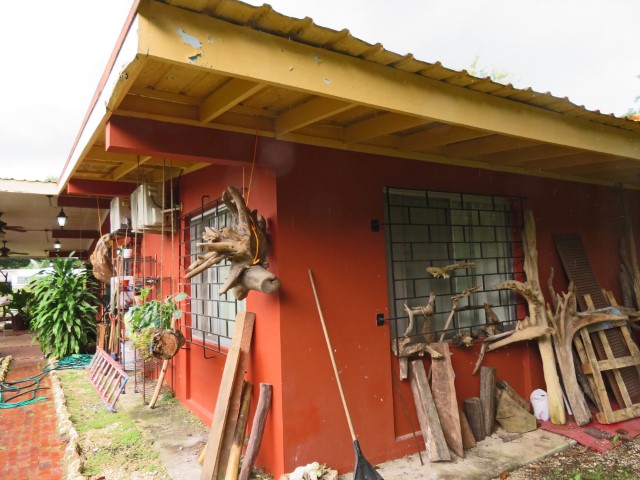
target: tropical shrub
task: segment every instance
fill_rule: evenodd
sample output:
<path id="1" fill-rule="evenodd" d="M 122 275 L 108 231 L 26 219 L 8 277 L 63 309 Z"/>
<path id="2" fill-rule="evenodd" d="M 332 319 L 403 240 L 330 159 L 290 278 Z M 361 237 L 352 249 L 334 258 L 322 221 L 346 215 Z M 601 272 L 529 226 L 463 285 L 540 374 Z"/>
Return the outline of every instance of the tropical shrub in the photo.
<path id="1" fill-rule="evenodd" d="M 97 285 L 90 272 L 82 263 L 72 258 L 73 253 L 67 258 L 55 258 L 50 268 L 42 271 L 28 284 L 33 296 L 30 306 L 30 329 L 33 331 L 43 353 L 58 358 L 62 358 L 79 352 L 88 344 L 96 330 L 96 317 L 99 301 L 94 292 Z"/>

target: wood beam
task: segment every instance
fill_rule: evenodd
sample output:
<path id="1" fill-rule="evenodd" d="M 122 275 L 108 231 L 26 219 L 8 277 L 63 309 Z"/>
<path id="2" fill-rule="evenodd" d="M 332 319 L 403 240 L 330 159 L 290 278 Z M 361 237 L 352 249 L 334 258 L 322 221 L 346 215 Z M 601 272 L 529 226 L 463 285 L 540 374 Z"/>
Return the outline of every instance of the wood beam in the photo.
<path id="1" fill-rule="evenodd" d="M 619 160 L 614 162 L 608 161 L 586 165 L 581 165 L 563 168 L 554 169 L 555 172 L 565 173 L 579 175 L 588 175 L 597 174 L 619 170 L 626 170 L 640 167 L 640 162 L 632 160 Z"/>
<path id="2" fill-rule="evenodd" d="M 200 106 L 199 116 L 201 122 L 207 123 L 264 88 L 264 84 L 254 82 L 235 78 L 232 78 L 206 98 Z"/>
<path id="3" fill-rule="evenodd" d="M 128 154 L 124 154 L 111 152 L 107 152 L 104 145 L 93 145 L 89 150 L 85 156 L 85 160 L 96 161 L 123 162 L 130 162 L 134 163 L 138 161 L 136 155 Z"/>
<path id="4" fill-rule="evenodd" d="M 356 105 L 337 100 L 321 97 L 316 97 L 288 111 L 277 118 L 275 124 L 275 132 L 276 136 L 293 131 L 340 113 L 355 107 Z"/>
<path id="5" fill-rule="evenodd" d="M 88 252 L 85 250 L 64 250 L 58 251 L 48 250 L 48 258 L 65 258 L 69 256 L 72 252 L 76 252 L 74 254 L 77 258 L 84 259 L 88 258 Z"/>
<path id="6" fill-rule="evenodd" d="M 153 158 L 149 156 L 135 156 L 138 161 L 131 163 L 123 163 L 114 169 L 109 176 L 109 180 L 118 180 L 120 179 L 129 173 L 137 169 L 139 166 L 144 164 Z"/>
<path id="7" fill-rule="evenodd" d="M 430 122 L 423 118 L 411 117 L 404 115 L 393 113 L 383 113 L 345 128 L 343 134 L 343 139 L 346 144 L 356 143 L 422 125 Z"/>
<path id="8" fill-rule="evenodd" d="M 55 238 L 69 238 L 90 239 L 94 240 L 100 238 L 100 232 L 96 230 L 73 230 L 59 229 L 55 229 L 51 231 L 51 236 Z"/>
<path id="9" fill-rule="evenodd" d="M 431 147 L 444 145 L 459 141 L 483 137 L 491 134 L 491 132 L 476 130 L 450 125 L 437 125 L 419 132 L 403 137 L 400 142 L 399 149 L 406 151 L 417 151 L 426 149 Z"/>
<path id="10" fill-rule="evenodd" d="M 181 103 L 194 106 L 199 106 L 202 101 L 200 98 L 190 96 L 180 93 L 167 92 L 150 88 L 138 87 L 133 86 L 128 90 L 128 94 L 152 99 L 172 102 L 177 103 Z"/>
<path id="11" fill-rule="evenodd" d="M 640 159 L 640 144 L 637 133 L 615 127 L 575 118 L 534 106 L 468 89 L 354 57 L 322 49 L 190 11 L 151 0 L 139 6 L 139 50 L 141 54 L 164 59 L 168 62 L 204 69 L 220 74 L 295 90 L 344 102 L 431 119 L 446 123 L 547 143 Z M 180 28 L 198 41 L 197 48 L 188 44 L 176 33 Z"/>
<path id="12" fill-rule="evenodd" d="M 566 155 L 576 153 L 576 150 L 554 145 L 549 145 L 546 144 L 501 152 L 491 153 L 485 155 L 473 156 L 474 160 L 490 162 L 494 164 L 509 165 L 518 165 L 524 162 Z"/>
<path id="13" fill-rule="evenodd" d="M 537 160 L 522 162 L 519 165 L 525 168 L 547 169 L 554 170 L 560 168 L 565 168 L 570 167 L 619 160 L 614 157 L 608 157 L 601 154 L 584 152 L 582 153 L 578 153 Z"/>
<path id="14" fill-rule="evenodd" d="M 113 115 L 106 126 L 106 145 L 107 151 L 153 156 L 163 158 L 201 162 L 216 164 L 238 165 L 250 162 L 253 155 L 254 142 L 251 137 L 241 134 L 220 131 L 204 127 L 198 127 Z"/>
<path id="15" fill-rule="evenodd" d="M 95 209 L 109 209 L 111 200 L 106 198 L 87 197 L 85 196 L 82 197 L 78 196 L 62 195 L 57 198 L 56 204 L 59 207 L 90 208 Z"/>
<path id="16" fill-rule="evenodd" d="M 73 178 L 68 181 L 67 188 L 67 193 L 71 195 L 102 196 L 110 197 L 121 196 L 129 196 L 137 186 L 135 184 L 123 182 L 113 182 L 96 180 L 80 179 L 73 179 Z"/>
<path id="17" fill-rule="evenodd" d="M 126 95 L 115 112 L 117 114 L 122 111 L 133 112 L 139 115 L 143 115 L 147 117 L 156 116 L 161 116 L 169 118 L 173 118 L 177 121 L 181 121 L 185 119 L 200 123 L 200 111 L 198 106 L 167 101 L 154 98 L 148 98 L 131 95 Z"/>
<path id="18" fill-rule="evenodd" d="M 474 139 L 447 145 L 443 148 L 443 152 L 446 156 L 461 157 L 472 157 L 498 152 L 502 152 L 536 145 L 537 142 L 520 138 L 511 137 L 507 137 L 499 135 L 490 135 L 482 138 Z"/>

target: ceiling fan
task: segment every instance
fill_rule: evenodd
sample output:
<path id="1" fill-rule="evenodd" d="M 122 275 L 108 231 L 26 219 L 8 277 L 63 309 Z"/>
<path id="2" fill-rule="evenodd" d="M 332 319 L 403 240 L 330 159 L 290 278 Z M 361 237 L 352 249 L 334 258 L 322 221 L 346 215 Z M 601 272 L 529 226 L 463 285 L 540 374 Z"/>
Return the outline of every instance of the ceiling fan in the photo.
<path id="1" fill-rule="evenodd" d="M 5 258 L 9 257 L 13 255 L 29 255 L 28 253 L 20 252 L 15 252 L 6 246 L 7 240 L 2 240 L 3 246 L 0 250 L 0 258 Z"/>
<path id="2" fill-rule="evenodd" d="M 9 225 L 1 219 L 3 212 L 0 212 L 0 234 L 5 234 L 7 229 L 8 230 L 22 233 L 27 232 L 25 228 L 21 226 Z"/>

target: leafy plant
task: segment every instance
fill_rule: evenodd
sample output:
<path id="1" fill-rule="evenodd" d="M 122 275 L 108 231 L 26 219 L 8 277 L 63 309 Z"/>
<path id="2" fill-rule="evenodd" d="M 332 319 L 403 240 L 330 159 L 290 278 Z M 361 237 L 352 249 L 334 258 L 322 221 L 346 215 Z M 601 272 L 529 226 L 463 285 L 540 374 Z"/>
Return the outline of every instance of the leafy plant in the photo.
<path id="1" fill-rule="evenodd" d="M 11 301 L 8 306 L 12 313 L 12 321 L 14 325 L 18 325 L 21 327 L 17 329 L 27 328 L 28 324 L 30 305 L 33 299 L 33 294 L 29 289 L 23 288 L 12 293 L 11 297 Z M 13 311 L 17 312 L 14 315 Z"/>
<path id="2" fill-rule="evenodd" d="M 182 315 L 182 310 L 178 307 L 177 303 L 188 297 L 184 292 L 173 295 L 169 295 L 162 301 L 154 299 L 145 301 L 150 292 L 149 288 L 143 288 L 140 293 L 143 303 L 132 307 L 125 316 L 125 320 L 130 330 L 134 346 L 137 350 L 141 351 L 146 359 L 151 356 L 149 348 L 151 344 L 153 334 L 157 331 L 171 328 L 172 319 L 179 319 Z"/>
<path id="3" fill-rule="evenodd" d="M 95 321 L 99 301 L 94 292 L 97 284 L 83 264 L 72 258 L 73 251 L 68 258 L 55 258 L 50 269 L 44 270 L 31 280 L 28 287 L 34 295 L 30 305 L 31 311 L 30 329 L 35 333 L 35 337 L 45 355 L 51 355 L 57 358 L 62 358 L 74 353 L 78 353 L 88 344 L 92 334 L 96 332 Z"/>
<path id="4" fill-rule="evenodd" d="M 18 315 L 27 315 L 30 307 L 30 303 L 33 299 L 33 295 L 31 291 L 27 288 L 23 288 L 13 292 L 11 302 L 8 307 L 13 310 L 16 310 Z"/>
<path id="5" fill-rule="evenodd" d="M 177 306 L 177 302 L 184 300 L 187 296 L 184 292 L 167 296 L 164 301 L 154 300 L 145 301 L 150 291 L 149 289 L 141 289 L 141 295 L 143 304 L 133 306 L 129 311 L 128 316 L 132 332 L 136 332 L 146 328 L 153 327 L 163 329 L 170 328 L 172 319 L 179 319 L 182 314 L 181 309 Z"/>

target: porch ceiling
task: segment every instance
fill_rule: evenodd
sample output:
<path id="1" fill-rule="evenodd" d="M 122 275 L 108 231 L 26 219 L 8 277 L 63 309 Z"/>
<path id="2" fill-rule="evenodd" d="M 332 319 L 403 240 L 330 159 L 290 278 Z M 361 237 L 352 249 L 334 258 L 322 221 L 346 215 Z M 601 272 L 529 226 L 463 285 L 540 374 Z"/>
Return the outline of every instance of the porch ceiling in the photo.
<path id="1" fill-rule="evenodd" d="M 387 51 L 380 44 L 372 45 L 351 36 L 348 30 L 336 31 L 314 25 L 312 19 L 293 19 L 275 12 L 267 5 L 255 7 L 233 0 L 152 0 L 138 5 L 137 30 L 128 33 L 137 36 L 137 53 L 119 75 L 104 112 L 91 130 L 62 175 L 63 181 L 82 179 L 128 182 L 157 181 L 167 175 L 168 160 L 149 154 L 116 153 L 106 150 L 105 130 L 111 114 L 276 138 L 287 141 L 369 153 L 600 184 L 623 184 L 632 188 L 640 188 L 640 123 L 588 110 L 551 94 L 519 89 L 419 60 Z M 189 173 L 210 164 L 204 159 L 175 159 L 169 162 L 176 172 Z"/>

